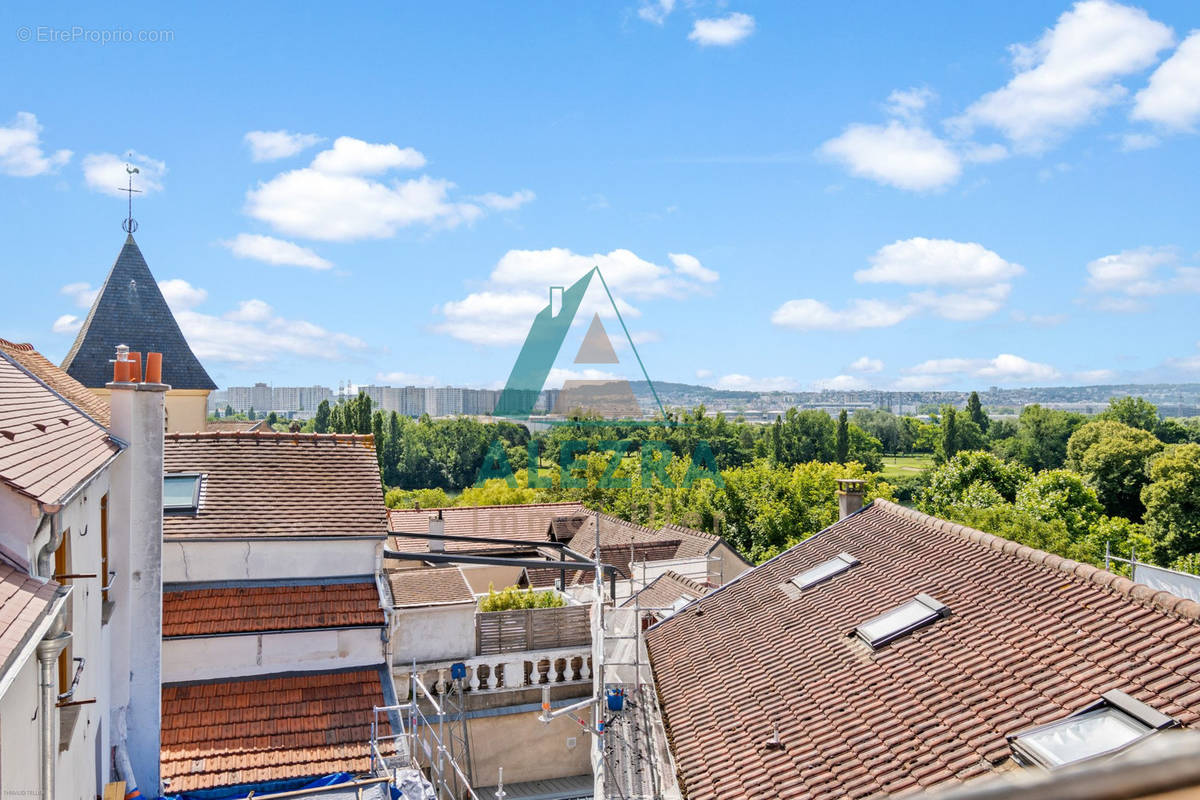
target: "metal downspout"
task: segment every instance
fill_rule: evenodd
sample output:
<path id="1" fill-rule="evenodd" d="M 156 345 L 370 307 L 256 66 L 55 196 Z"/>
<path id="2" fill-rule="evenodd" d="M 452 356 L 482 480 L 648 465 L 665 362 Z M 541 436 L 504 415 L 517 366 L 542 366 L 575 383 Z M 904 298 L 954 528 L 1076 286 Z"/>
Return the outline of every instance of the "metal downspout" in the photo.
<path id="1" fill-rule="evenodd" d="M 55 597 L 59 603 L 53 622 L 35 649 L 39 665 L 40 756 L 41 792 L 42 800 L 55 800 L 57 707 L 58 695 L 56 668 L 58 656 L 71 640 L 73 633 L 66 631 L 65 600 L 70 594 L 70 586 L 60 586 Z M 61 546 L 63 538 L 58 511 L 51 513 L 44 513 L 43 518 L 48 518 L 50 523 L 50 537 L 46 545 L 39 551 L 36 561 L 37 575 L 48 579 L 52 577 L 54 552 Z"/>

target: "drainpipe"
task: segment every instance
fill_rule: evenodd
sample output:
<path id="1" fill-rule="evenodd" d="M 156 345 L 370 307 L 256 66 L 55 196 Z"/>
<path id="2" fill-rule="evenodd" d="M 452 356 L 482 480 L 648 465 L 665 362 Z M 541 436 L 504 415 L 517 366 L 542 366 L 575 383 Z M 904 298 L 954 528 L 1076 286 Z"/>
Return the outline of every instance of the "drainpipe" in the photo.
<path id="1" fill-rule="evenodd" d="M 70 594 L 70 587 L 60 587 L 57 596 L 60 600 L 53 623 L 35 650 L 39 664 L 40 713 L 41 717 L 40 731 L 41 787 L 41 800 L 55 800 L 55 776 L 58 691 L 56 669 L 58 656 L 71 640 L 73 634 L 65 629 L 64 605 Z"/>

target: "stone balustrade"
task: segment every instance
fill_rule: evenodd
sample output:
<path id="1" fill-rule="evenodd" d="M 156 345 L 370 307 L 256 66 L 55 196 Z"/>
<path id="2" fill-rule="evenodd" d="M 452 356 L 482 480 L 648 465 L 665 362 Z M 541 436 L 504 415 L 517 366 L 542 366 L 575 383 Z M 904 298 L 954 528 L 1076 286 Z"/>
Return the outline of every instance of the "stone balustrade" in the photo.
<path id="1" fill-rule="evenodd" d="M 518 689 L 549 684 L 583 683 L 591 680 L 591 652 L 589 646 L 538 651 L 525 651 L 462 659 L 467 671 L 464 687 L 467 692 L 492 692 Z M 451 682 L 451 668 L 455 661 L 419 663 L 416 666 L 417 673 L 430 692 L 439 695 L 446 693 Z M 392 668 L 400 703 L 408 702 L 412 666 L 397 664 Z"/>

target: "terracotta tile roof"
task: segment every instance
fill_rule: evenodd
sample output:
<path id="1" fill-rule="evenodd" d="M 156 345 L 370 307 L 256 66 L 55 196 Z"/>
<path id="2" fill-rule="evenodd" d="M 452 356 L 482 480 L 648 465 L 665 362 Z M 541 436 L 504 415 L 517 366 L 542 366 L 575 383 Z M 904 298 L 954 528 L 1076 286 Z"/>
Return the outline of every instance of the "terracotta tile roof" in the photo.
<path id="1" fill-rule="evenodd" d="M 162 381 L 175 389 L 215 390 L 216 386 L 190 348 L 133 238 L 129 234 L 62 365 L 63 369 L 86 387 L 102 388 L 111 380 L 112 368 L 109 362 L 114 356 L 116 345 L 125 344 L 134 352 L 162 352 Z"/>
<path id="2" fill-rule="evenodd" d="M 14 490 L 36 501 L 51 505 L 59 504 L 72 489 L 119 452 L 120 448 L 104 427 L 52 390 L 5 352 L 0 351 L 0 479 Z"/>
<path id="3" fill-rule="evenodd" d="M 16 343 L 0 338 L 0 350 L 9 355 L 22 366 L 74 405 L 106 428 L 110 427 L 110 403 L 94 393 L 47 359 L 28 343 Z"/>
<path id="4" fill-rule="evenodd" d="M 53 603 L 58 584 L 52 581 L 42 581 L 29 575 L 21 569 L 0 558 L 0 676 L 6 673 L 30 634 Z"/>
<path id="5" fill-rule="evenodd" d="M 367 436 L 262 432 L 241 433 L 167 433 L 164 444 L 164 468 L 167 473 L 202 473 L 201 504 L 196 514 L 167 514 L 164 519 L 164 536 L 222 536 L 237 537 L 386 535 L 385 509 L 372 437 Z"/>
<path id="6" fill-rule="evenodd" d="M 676 525 L 667 525 L 657 530 L 605 514 L 591 515 L 579 528 L 570 545 L 571 549 L 590 557 L 595 547 L 595 524 L 592 519 L 598 519 L 600 528 L 600 544 L 602 548 L 633 543 L 664 542 L 676 542 L 675 554 L 659 558 L 692 558 L 705 556 L 722 541 L 718 536 Z"/>
<path id="7" fill-rule="evenodd" d="M 373 706 L 384 706 L 380 670 L 366 669 L 335 673 L 309 673 L 191 684 L 169 684 L 162 687 L 161 768 L 171 793 L 321 775 L 342 771 L 364 774 L 369 768 L 369 747 Z"/>
<path id="8" fill-rule="evenodd" d="M 1200 604 L 1148 589 L 1098 569 L 924 515 L 884 501 L 879 501 L 735 580 L 647 631 L 647 645 L 678 772 L 689 799 L 758 797 L 850 798 L 907 792 L 973 777 L 1010 763 L 1005 734 L 1064 717 L 1116 688 L 1189 726 L 1200 718 Z M 913 598 L 925 592 L 950 607 L 951 615 L 873 651 L 850 633 L 856 626 Z M 844 551 L 862 563 L 803 592 L 784 590 L 792 577 Z M 764 747 L 777 724 L 783 750 Z"/>
<path id="9" fill-rule="evenodd" d="M 681 598 L 696 599 L 702 597 L 710 591 L 710 587 L 692 580 L 673 571 L 669 570 L 656 578 L 637 594 L 637 604 L 646 608 L 669 608 Z M 621 605 L 632 606 L 636 603 L 632 597 Z"/>
<path id="10" fill-rule="evenodd" d="M 389 509 L 388 514 L 389 530 L 410 533 L 428 533 L 429 519 L 441 511 L 445 521 L 444 532 L 449 535 L 502 538 L 533 542 L 548 541 L 551 522 L 557 517 L 573 514 L 583 508 L 580 503 L 541 503 L 535 504 L 445 508 L 441 509 Z M 398 551 L 411 552 L 424 551 L 428 549 L 426 540 L 406 537 L 390 537 L 390 547 Z M 446 542 L 446 550 L 452 552 L 476 551 L 506 549 L 504 545 L 482 543 Z"/>
<path id="11" fill-rule="evenodd" d="M 383 626 L 384 620 L 378 589 L 372 581 L 359 583 L 250 586 L 176 590 L 163 592 L 163 637 L 216 635 L 267 631 L 364 626 Z"/>
<path id="12" fill-rule="evenodd" d="M 617 567 L 620 575 L 627 578 L 634 577 L 630 564 L 640 562 L 672 560 L 676 558 L 681 544 L 679 538 L 659 541 L 635 542 L 627 544 L 602 544 L 600 548 L 600 559 L 602 563 Z M 593 582 L 593 570 L 583 570 L 572 573 L 574 577 L 567 580 L 576 585 L 587 585 Z"/>
<path id="13" fill-rule="evenodd" d="M 204 429 L 208 432 L 243 432 L 259 430 L 265 424 L 265 420 L 253 420 L 219 419 L 217 420 L 208 420 Z"/>
<path id="14" fill-rule="evenodd" d="M 387 569 L 386 572 L 392 594 L 393 606 L 398 608 L 473 602 L 475 597 L 461 569 L 456 566 L 409 569 Z"/>

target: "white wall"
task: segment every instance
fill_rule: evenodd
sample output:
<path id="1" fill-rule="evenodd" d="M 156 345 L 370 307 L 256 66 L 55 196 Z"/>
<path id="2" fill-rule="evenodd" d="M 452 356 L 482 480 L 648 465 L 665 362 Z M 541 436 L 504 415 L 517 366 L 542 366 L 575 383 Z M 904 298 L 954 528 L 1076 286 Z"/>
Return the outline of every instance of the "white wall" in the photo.
<path id="1" fill-rule="evenodd" d="M 183 537 L 172 537 L 163 544 L 163 583 L 173 583 L 300 578 L 316 578 L 371 575 L 375 573 L 376 551 L 383 539 L 366 539 L 339 538 L 296 540 L 264 539 L 224 540 L 187 540 Z"/>
<path id="2" fill-rule="evenodd" d="M 444 661 L 473 657 L 475 647 L 475 602 L 460 604 L 396 609 L 392 640 L 393 664 L 402 665 L 410 664 L 414 659 L 419 663 L 431 661 Z"/>
<path id="3" fill-rule="evenodd" d="M 233 636 L 168 639 L 163 640 L 163 682 L 167 683 L 258 675 L 292 671 L 327 670 L 384 664 L 383 627 L 374 628 L 334 629 Z"/>
<path id="4" fill-rule="evenodd" d="M 6 797 L 11 792 L 12 796 L 36 800 L 40 795 L 39 717 L 37 661 L 35 656 L 31 656 L 20 670 L 14 682 L 0 700 L 0 785 Z"/>

